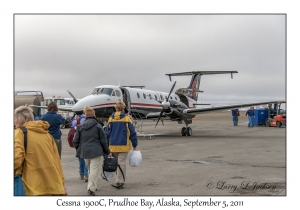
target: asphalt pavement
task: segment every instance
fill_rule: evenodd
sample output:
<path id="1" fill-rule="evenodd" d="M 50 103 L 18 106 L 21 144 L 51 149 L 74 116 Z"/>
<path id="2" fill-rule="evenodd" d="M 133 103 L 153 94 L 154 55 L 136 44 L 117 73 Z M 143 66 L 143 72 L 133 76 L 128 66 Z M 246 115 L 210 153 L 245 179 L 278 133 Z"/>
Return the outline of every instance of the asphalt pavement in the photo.
<path id="1" fill-rule="evenodd" d="M 127 169 L 126 182 L 123 189 L 119 190 L 112 187 L 109 182 L 101 178 L 101 171 L 99 171 L 98 185 L 96 195 L 101 196 L 222 196 L 226 195 L 233 196 L 256 196 L 269 195 L 286 196 L 286 128 L 267 127 L 261 126 L 247 128 L 247 122 L 243 118 L 236 127 L 230 120 L 194 120 L 190 126 L 193 131 L 192 136 L 181 136 L 180 131 L 183 125 L 176 122 L 165 121 L 163 126 L 160 122 L 155 129 L 155 121 L 144 121 L 141 129 L 139 121 L 138 150 L 142 152 L 143 161 L 138 167 L 130 167 L 127 159 Z M 62 160 L 68 195 L 73 196 L 87 196 L 87 183 L 79 179 L 79 167 L 78 160 L 75 156 L 75 149 L 69 147 L 67 140 L 68 129 L 62 129 Z M 114 177 L 108 180 L 114 185 Z M 154 138 L 147 138 L 147 134 L 151 134 Z"/>

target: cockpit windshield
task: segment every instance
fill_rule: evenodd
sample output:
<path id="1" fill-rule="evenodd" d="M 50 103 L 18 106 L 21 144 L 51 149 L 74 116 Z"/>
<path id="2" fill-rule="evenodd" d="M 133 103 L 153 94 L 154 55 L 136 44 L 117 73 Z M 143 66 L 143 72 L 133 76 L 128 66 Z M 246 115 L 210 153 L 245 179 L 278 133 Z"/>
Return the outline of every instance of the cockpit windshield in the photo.
<path id="1" fill-rule="evenodd" d="M 54 99 L 54 101 L 55 101 L 57 105 L 65 105 L 65 100 L 63 99 Z"/>
<path id="2" fill-rule="evenodd" d="M 105 94 L 110 96 L 112 93 L 113 89 L 111 88 L 95 88 L 91 93 L 91 95 L 94 95 Z"/>

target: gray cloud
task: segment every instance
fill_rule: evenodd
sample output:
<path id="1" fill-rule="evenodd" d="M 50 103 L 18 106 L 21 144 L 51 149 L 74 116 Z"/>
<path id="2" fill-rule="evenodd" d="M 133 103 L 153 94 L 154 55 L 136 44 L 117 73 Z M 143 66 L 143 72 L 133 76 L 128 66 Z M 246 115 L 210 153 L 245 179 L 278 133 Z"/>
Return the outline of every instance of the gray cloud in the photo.
<path id="1" fill-rule="evenodd" d="M 173 84 L 165 74 L 184 71 L 207 70 L 237 70 L 239 74 L 234 74 L 234 79 L 230 80 L 230 75 L 208 75 L 202 77 L 200 89 L 204 90 L 199 99 L 204 100 L 216 100 L 223 101 L 234 100 L 253 101 L 285 99 L 286 79 L 285 59 L 286 53 L 285 15 L 15 15 L 14 29 L 15 59 L 15 90 L 42 90 L 46 96 L 58 95 L 69 97 L 66 90 L 70 90 L 76 97 L 81 98 L 90 93 L 93 87 L 106 84 L 137 85 L 144 85 L 149 89 L 168 92 Z M 177 80 L 177 88 L 188 86 L 190 77 L 173 77 L 173 81 Z"/>

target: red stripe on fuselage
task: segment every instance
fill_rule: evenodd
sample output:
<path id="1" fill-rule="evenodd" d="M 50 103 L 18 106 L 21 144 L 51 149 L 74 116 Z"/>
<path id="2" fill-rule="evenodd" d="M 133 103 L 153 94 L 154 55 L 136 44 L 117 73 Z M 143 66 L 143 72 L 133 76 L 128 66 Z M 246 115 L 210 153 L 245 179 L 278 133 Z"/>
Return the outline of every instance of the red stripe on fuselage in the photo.
<path id="1" fill-rule="evenodd" d="M 137 103 L 131 103 L 131 105 L 136 106 L 143 106 L 150 107 L 161 108 L 161 105 L 159 104 L 153 104 Z M 91 106 L 91 107 L 102 106 L 114 105 L 117 104 L 113 102 L 113 103 L 98 104 L 96 105 Z M 195 107 L 188 107 L 191 108 L 197 108 Z"/>
<path id="2" fill-rule="evenodd" d="M 91 106 L 91 107 L 100 106 L 114 105 L 117 104 L 115 102 L 113 103 L 111 103 L 99 104 Z"/>
<path id="3" fill-rule="evenodd" d="M 152 107 L 150 106 L 155 107 L 161 108 L 162 106 L 159 104 L 151 104 L 137 103 L 131 103 L 131 105 L 140 106 L 147 106 Z"/>

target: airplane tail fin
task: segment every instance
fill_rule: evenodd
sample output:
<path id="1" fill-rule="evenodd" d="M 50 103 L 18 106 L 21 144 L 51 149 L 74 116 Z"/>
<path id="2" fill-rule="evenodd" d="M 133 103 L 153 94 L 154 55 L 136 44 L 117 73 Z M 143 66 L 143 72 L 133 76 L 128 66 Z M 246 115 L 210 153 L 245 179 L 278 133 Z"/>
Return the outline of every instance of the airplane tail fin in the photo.
<path id="1" fill-rule="evenodd" d="M 171 76 L 181 76 L 192 75 L 190 83 L 188 87 L 183 89 L 181 89 L 183 94 L 196 101 L 197 101 L 198 97 L 198 92 L 202 92 L 204 91 L 200 91 L 199 86 L 200 88 L 200 80 L 202 75 L 221 74 L 226 74 L 230 73 L 231 74 L 231 78 L 233 78 L 233 73 L 239 73 L 236 71 L 194 71 L 190 72 L 183 72 L 167 74 L 165 75 L 169 76 L 171 82 Z"/>

